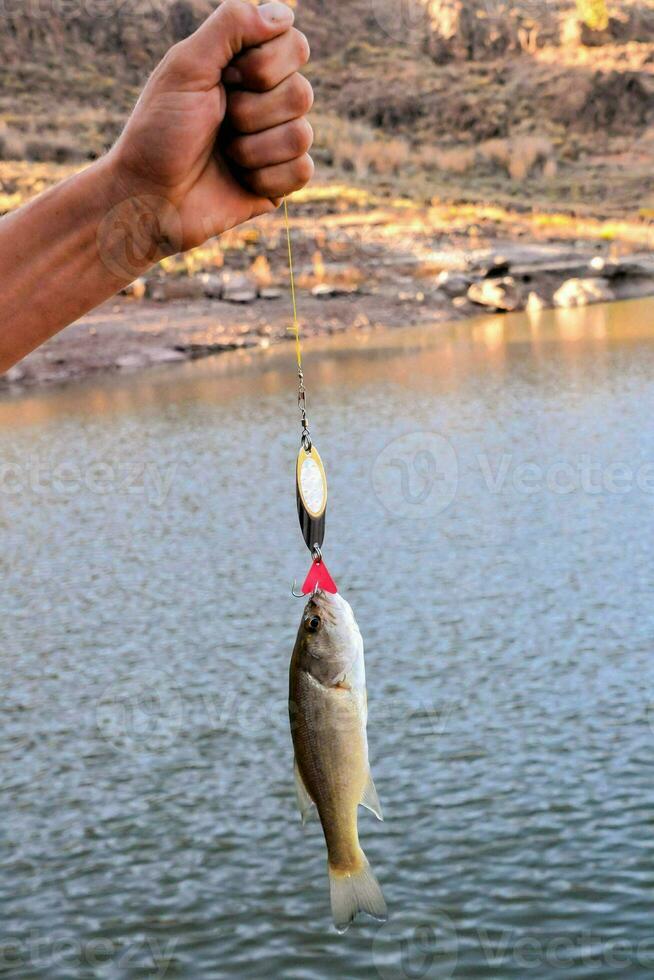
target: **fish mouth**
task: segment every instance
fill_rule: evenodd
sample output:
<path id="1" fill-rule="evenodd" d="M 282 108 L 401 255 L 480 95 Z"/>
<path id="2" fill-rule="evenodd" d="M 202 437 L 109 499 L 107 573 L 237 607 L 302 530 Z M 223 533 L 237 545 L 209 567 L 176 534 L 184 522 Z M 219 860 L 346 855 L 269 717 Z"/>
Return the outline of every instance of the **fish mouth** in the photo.
<path id="1" fill-rule="evenodd" d="M 306 606 L 307 610 L 314 608 L 323 613 L 328 613 L 331 619 L 334 613 L 334 608 L 336 604 L 334 595 L 322 589 L 316 588 L 310 595 Z"/>
<path id="2" fill-rule="evenodd" d="M 326 604 L 330 604 L 329 594 L 320 588 L 315 588 L 308 596 L 308 605 L 312 603 L 319 607 L 320 607 Z"/>

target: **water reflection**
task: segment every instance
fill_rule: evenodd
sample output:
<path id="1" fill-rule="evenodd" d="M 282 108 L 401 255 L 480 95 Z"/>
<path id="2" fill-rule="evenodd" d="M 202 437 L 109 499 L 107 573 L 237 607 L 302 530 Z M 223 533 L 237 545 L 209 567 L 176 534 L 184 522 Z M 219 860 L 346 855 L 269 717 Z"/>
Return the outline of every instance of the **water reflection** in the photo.
<path id="1" fill-rule="evenodd" d="M 364 332 L 354 337 L 338 337 L 307 342 L 313 379 L 321 386 L 343 381 L 351 382 L 382 379 L 409 386 L 421 377 L 459 383 L 472 371 L 482 370 L 503 373 L 511 350 L 528 347 L 534 360 L 556 348 L 559 356 L 570 365 L 580 361 L 589 350 L 595 357 L 608 345 L 649 339 L 652 321 L 652 301 L 645 299 L 616 304 L 594 305 L 583 308 L 534 311 L 503 316 L 486 316 L 445 327 L 387 333 Z M 44 421 L 83 407 L 86 414 L 104 416 L 160 405 L 188 397 L 218 404 L 255 389 L 269 395 L 288 389 L 293 370 L 290 346 L 269 351 L 226 353 L 215 359 L 154 369 L 140 377 L 137 385 L 129 374 L 70 386 L 56 391 L 7 397 L 0 402 L 0 424 L 12 426 Z"/>

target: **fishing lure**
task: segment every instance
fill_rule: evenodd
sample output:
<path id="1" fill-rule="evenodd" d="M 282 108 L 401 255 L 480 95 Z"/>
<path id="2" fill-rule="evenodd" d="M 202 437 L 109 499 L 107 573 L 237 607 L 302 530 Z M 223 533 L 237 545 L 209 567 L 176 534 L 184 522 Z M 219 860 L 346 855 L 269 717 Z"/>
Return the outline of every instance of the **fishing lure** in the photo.
<path id="1" fill-rule="evenodd" d="M 292 328 L 295 339 L 298 385 L 298 405 L 300 413 L 301 439 L 296 465 L 296 495 L 298 515 L 303 537 L 312 557 L 312 565 L 302 587 L 300 595 L 307 595 L 317 589 L 336 594 L 338 589 L 327 569 L 322 553 L 327 505 L 327 482 L 324 466 L 319 453 L 312 441 L 309 430 L 306 406 L 306 393 L 303 371 L 290 229 L 287 202 L 284 197 L 284 214 L 286 231 L 293 317 Z"/>

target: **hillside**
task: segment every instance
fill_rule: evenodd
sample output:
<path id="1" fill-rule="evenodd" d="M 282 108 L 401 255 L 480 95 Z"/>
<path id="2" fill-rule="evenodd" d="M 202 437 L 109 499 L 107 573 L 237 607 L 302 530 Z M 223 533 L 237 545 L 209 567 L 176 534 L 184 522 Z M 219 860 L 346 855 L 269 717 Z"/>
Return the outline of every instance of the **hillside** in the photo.
<path id="1" fill-rule="evenodd" d="M 378 190 L 407 193 L 418 199 L 462 199 L 588 213 L 601 217 L 652 218 L 654 203 L 654 2 L 609 4 L 610 20 L 594 31 L 578 19 L 573 2 L 438 0 L 415 0 L 413 6 L 382 0 L 355 0 L 325 4 L 324 0 L 297 0 L 297 21 L 311 41 L 313 56 L 309 72 L 315 91 L 316 159 L 324 176 L 336 172 L 355 182 L 374 183 Z M 171 43 L 187 34 L 212 9 L 209 0 L 90 0 L 74 12 L 66 5 L 29 4 L 5 14 L 0 44 L 0 157 L 7 161 L 71 163 L 95 158 L 111 144 L 151 67 Z M 3 190 L 11 202 L 30 181 L 24 169 L 2 166 Z"/>

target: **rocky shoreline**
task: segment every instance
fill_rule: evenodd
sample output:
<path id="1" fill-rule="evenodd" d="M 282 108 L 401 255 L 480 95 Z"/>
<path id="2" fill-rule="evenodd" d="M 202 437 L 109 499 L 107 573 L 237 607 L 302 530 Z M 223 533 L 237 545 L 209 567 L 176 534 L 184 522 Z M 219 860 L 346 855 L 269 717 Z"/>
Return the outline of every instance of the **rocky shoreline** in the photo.
<path id="1" fill-rule="evenodd" d="M 544 241 L 498 238 L 488 228 L 475 247 L 470 247 L 470 228 L 435 233 L 421 214 L 422 225 L 417 231 L 414 217 L 401 211 L 310 215 L 296 219 L 293 231 L 297 257 L 298 297 L 302 332 L 305 337 L 444 323 L 488 313 L 527 311 L 530 315 L 549 307 L 566 308 L 654 295 L 654 254 L 601 240 Z M 290 305 L 285 246 L 279 217 L 272 217 L 220 244 L 219 257 L 215 251 L 194 260 L 196 268 L 183 257 L 157 269 L 47 343 L 0 378 L 0 390 L 13 392 L 28 386 L 64 383 L 100 372 L 131 371 L 243 349 L 265 349 L 290 339 Z"/>

